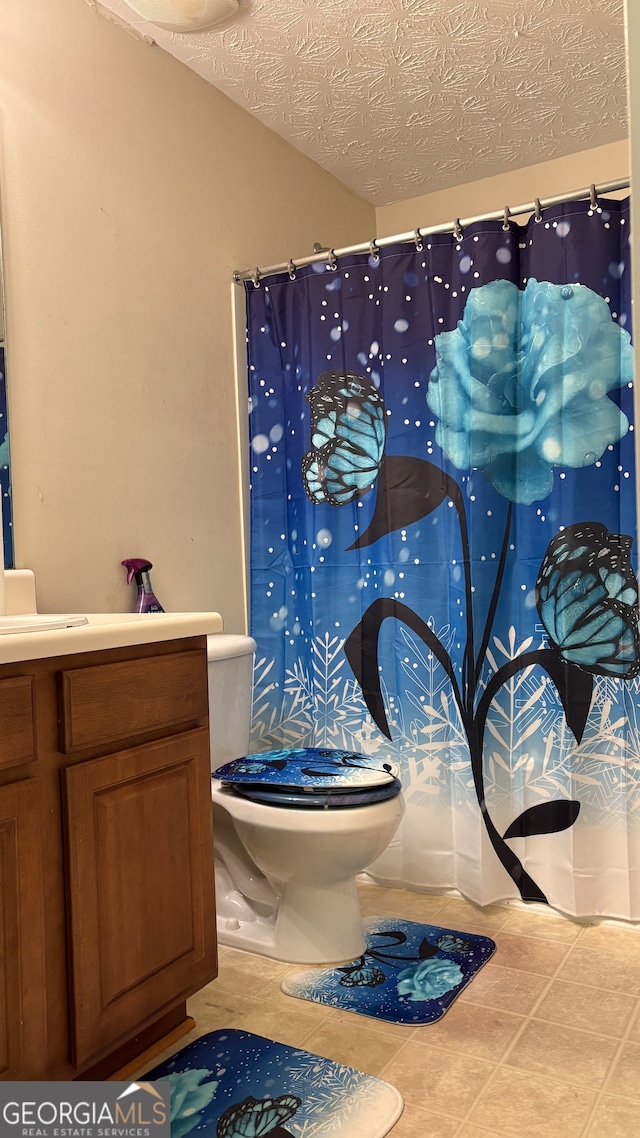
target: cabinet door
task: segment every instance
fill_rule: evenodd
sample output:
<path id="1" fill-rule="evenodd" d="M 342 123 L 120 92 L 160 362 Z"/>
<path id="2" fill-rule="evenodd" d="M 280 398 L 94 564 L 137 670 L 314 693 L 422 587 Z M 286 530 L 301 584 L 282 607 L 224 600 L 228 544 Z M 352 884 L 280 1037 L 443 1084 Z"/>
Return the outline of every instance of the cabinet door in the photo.
<path id="1" fill-rule="evenodd" d="M 7 1080 L 24 1080 L 44 1077 L 46 1049 L 45 973 L 44 968 L 44 890 L 40 842 L 39 787 L 36 779 L 27 779 L 0 787 L 0 1078 Z"/>
<path id="2" fill-rule="evenodd" d="M 79 1067 L 99 1058 L 118 1042 L 157 1018 L 164 1010 L 206 984 L 216 973 L 215 910 L 209 744 L 208 730 L 202 728 L 111 755 L 70 766 L 63 770 L 64 825 L 68 875 L 71 1014 L 73 1061 Z"/>

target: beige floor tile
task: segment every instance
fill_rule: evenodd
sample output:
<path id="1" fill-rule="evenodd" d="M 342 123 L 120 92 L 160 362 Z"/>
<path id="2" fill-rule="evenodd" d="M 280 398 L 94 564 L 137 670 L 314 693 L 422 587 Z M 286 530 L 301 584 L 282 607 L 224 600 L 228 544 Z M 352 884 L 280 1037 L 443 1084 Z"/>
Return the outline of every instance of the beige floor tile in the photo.
<path id="1" fill-rule="evenodd" d="M 447 897 L 438 915 L 440 923 L 453 930 L 463 932 L 471 932 L 490 936 L 495 932 L 504 927 L 510 916 L 510 910 L 504 906 L 493 905 L 482 907 L 463 899 Z"/>
<path id="2" fill-rule="evenodd" d="M 595 1092 L 550 1080 L 535 1080 L 530 1074 L 501 1067 L 489 1086 L 484 1090 L 471 1112 L 468 1120 L 501 1136 L 513 1134 L 521 1138 L 580 1138 L 596 1098 Z"/>
<path id="3" fill-rule="evenodd" d="M 626 1042 L 623 1046 L 621 1052 L 614 1065 L 606 1090 L 610 1094 L 628 1098 L 640 1102 L 640 1044 Z M 640 1132 L 640 1117 L 638 1128 Z"/>
<path id="4" fill-rule="evenodd" d="M 388 890 L 386 896 L 380 899 L 376 898 L 366 903 L 366 915 L 396 916 L 419 923 L 440 924 L 440 919 L 436 922 L 433 918 L 441 912 L 446 900 L 442 895 L 423 893 L 402 889 Z M 365 906 L 361 909 L 365 914 Z"/>
<path id="5" fill-rule="evenodd" d="M 637 998 L 621 993 L 607 991 L 555 979 L 539 1006 L 535 1009 L 535 1018 L 567 1025 L 578 1029 L 593 1030 L 605 1035 L 621 1038 L 639 1005 Z M 638 1041 L 640 1041 L 640 1021 L 638 1021 Z"/>
<path id="6" fill-rule="evenodd" d="M 427 1104 L 437 1113 L 462 1120 L 494 1071 L 494 1065 L 469 1056 L 441 1050 L 410 1040 L 390 1061 L 384 1069 L 381 1077 L 396 1086 L 407 1103 L 422 1107 Z"/>
<path id="7" fill-rule="evenodd" d="M 196 1028 L 138 1072 L 139 1076 L 202 1035 L 223 1027 L 241 1029 L 320 1054 L 378 1076 L 397 1087 L 405 1099 L 405 1111 L 389 1138 L 636 1138 L 640 1131 L 640 935 L 624 927 L 580 925 L 535 905 L 530 911 L 495 905 L 482 908 L 460 898 L 358 883 L 364 913 L 386 915 L 489 936 L 496 941 L 498 949 L 439 1022 L 419 1027 L 393 1024 L 283 995 L 279 985 L 284 974 L 303 969 L 226 947 L 220 948 L 220 976 L 188 1001 L 188 1011 L 196 1020 Z"/>
<path id="8" fill-rule="evenodd" d="M 510 915 L 504 927 L 504 931 L 524 935 L 541 938 L 545 940 L 573 943 L 579 938 L 584 927 L 583 923 L 577 922 L 558 914 L 551 910 L 547 913 L 542 913 L 525 910 L 516 909 L 510 911 Z"/>
<path id="9" fill-rule="evenodd" d="M 548 976 L 553 976 L 569 951 L 571 946 L 558 941 L 547 941 L 537 938 L 510 933 L 503 929 L 495 934 L 496 947 L 495 961 L 505 967 Z"/>
<path id="10" fill-rule="evenodd" d="M 225 964 L 249 970 L 260 969 L 264 974 L 275 975 L 281 973 L 291 966 L 289 963 L 277 960 L 265 955 L 250 952 L 232 947 L 227 946 L 224 952 Z"/>
<path id="11" fill-rule="evenodd" d="M 326 1009 L 296 1001 L 289 1000 L 285 1003 L 277 1000 L 275 994 L 266 1001 L 263 997 L 246 1000 L 228 1026 L 253 1033 L 292 1047 L 301 1047 L 314 1051 L 313 1047 L 307 1048 L 306 1040 L 326 1018 Z"/>
<path id="12" fill-rule="evenodd" d="M 635 955 L 640 958 L 640 928 L 625 928 L 600 924 L 584 927 L 580 937 L 580 948 L 586 948 L 604 950 L 608 952 L 622 952 Z"/>
<path id="13" fill-rule="evenodd" d="M 286 995 L 286 999 L 305 1006 L 323 1008 L 325 1013 L 329 1013 L 335 1017 L 346 1018 L 347 1025 L 354 1021 L 370 1030 L 380 1032 L 385 1035 L 392 1035 L 397 1038 L 398 1043 L 403 1043 L 413 1036 L 416 1029 L 414 1024 L 407 1025 L 394 1023 L 374 1017 L 361 1015 L 361 1014 L 343 1009 L 331 1008 L 327 1005 L 318 1004 L 293 996 Z M 270 990 L 266 989 L 261 995 L 261 999 L 267 998 Z M 293 967 L 288 975 L 293 975 L 300 970 Z"/>
<path id="14" fill-rule="evenodd" d="M 241 993 L 246 996 L 256 995 L 263 991 L 273 980 L 284 975 L 289 966 L 271 959 L 231 949 L 219 962 L 219 972 L 214 984 L 219 988 Z"/>
<path id="15" fill-rule="evenodd" d="M 356 884 L 358 895 L 361 905 L 378 902 L 382 903 L 383 898 L 389 893 L 389 888 L 372 883 L 357 881 Z"/>
<path id="16" fill-rule="evenodd" d="M 495 962 L 495 956 L 483 967 L 461 994 L 457 1000 L 488 1006 L 523 1015 L 528 1015 L 542 994 L 549 981 L 546 977 L 503 967 Z"/>
<path id="17" fill-rule="evenodd" d="M 632 996 L 640 996 L 640 957 L 636 954 L 629 956 L 622 952 L 612 952 L 583 948 L 580 940 L 573 948 L 562 966 L 557 978 L 612 991 L 624 992 Z"/>
<path id="18" fill-rule="evenodd" d="M 416 1028 L 412 1037 L 418 1042 L 474 1056 L 492 1063 L 499 1062 L 525 1022 L 525 1017 L 502 1010 L 456 1000 L 443 1017 L 435 1023 Z"/>
<path id="19" fill-rule="evenodd" d="M 187 1003 L 187 1013 L 194 1018 L 197 1027 L 201 1033 L 225 1026 L 232 1026 L 232 1022 L 245 1006 L 248 1000 L 238 994 L 222 989 L 215 989 L 210 985 L 190 998 Z"/>
<path id="20" fill-rule="evenodd" d="M 434 1114 L 415 1106 L 406 1106 L 403 1114 L 398 1122 L 389 1133 L 389 1138 L 454 1138 L 458 1124 L 457 1120 Z"/>
<path id="21" fill-rule="evenodd" d="M 368 1020 L 361 1016 L 331 1015 L 311 1032 L 304 1045 L 308 1050 L 372 1075 L 378 1075 L 403 1044 L 396 1036 L 383 1034 L 380 1030 L 373 1030 L 367 1026 Z"/>
<path id="22" fill-rule="evenodd" d="M 506 1065 L 546 1078 L 556 1078 L 561 1081 L 596 1089 L 602 1087 L 608 1071 L 619 1046 L 618 1040 L 570 1028 L 559 1024 L 539 1021 L 534 1019 L 527 1023 L 522 1033 L 514 1044 L 505 1061 Z"/>
<path id="23" fill-rule="evenodd" d="M 639 1125 L 638 1104 L 634 1102 L 604 1094 L 598 1103 L 592 1119 L 585 1133 L 585 1138 L 633 1138 L 638 1133 Z"/>

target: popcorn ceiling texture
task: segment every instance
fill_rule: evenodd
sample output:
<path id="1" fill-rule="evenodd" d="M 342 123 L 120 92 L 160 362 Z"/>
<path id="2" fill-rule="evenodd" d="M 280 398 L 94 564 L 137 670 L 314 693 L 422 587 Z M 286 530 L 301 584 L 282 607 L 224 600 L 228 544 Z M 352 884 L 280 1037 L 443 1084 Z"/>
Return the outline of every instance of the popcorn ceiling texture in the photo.
<path id="1" fill-rule="evenodd" d="M 185 35 L 164 31 L 141 19 L 121 0 L 99 0 L 98 6 L 112 12 L 180 60 L 366 200 L 378 206 L 623 139 L 627 133 L 624 0 L 494 0 L 450 4 L 450 0 L 256 0 L 242 0 L 239 16 L 207 32 Z"/>

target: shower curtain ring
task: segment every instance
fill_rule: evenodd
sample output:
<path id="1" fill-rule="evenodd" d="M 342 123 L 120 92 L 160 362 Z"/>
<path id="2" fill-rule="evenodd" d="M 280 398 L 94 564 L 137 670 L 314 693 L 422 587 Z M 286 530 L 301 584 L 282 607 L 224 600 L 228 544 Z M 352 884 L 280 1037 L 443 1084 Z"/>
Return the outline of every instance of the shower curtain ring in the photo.
<path id="1" fill-rule="evenodd" d="M 289 277 L 292 281 L 296 279 L 295 270 L 295 265 L 293 260 L 289 260 L 287 264 L 288 271 Z"/>
<path id="2" fill-rule="evenodd" d="M 597 195 L 596 188 L 595 184 L 591 184 L 590 189 L 590 206 L 591 210 L 596 210 L 598 207 L 598 200 Z"/>
<path id="3" fill-rule="evenodd" d="M 419 229 L 414 230 L 414 240 L 417 252 L 423 251 L 423 246 L 421 234 Z"/>
<path id="4" fill-rule="evenodd" d="M 509 207 L 505 205 L 503 215 L 503 222 L 502 229 L 506 232 L 510 231 L 510 227 L 509 220 L 510 214 Z"/>
<path id="5" fill-rule="evenodd" d="M 461 241 L 463 238 L 463 231 L 461 227 L 460 220 L 458 217 L 454 222 L 453 229 L 453 234 L 456 241 Z"/>
<path id="6" fill-rule="evenodd" d="M 380 255 L 375 239 L 371 239 L 369 246 L 369 255 L 374 261 L 379 262 L 380 258 Z"/>
<path id="7" fill-rule="evenodd" d="M 535 202 L 535 206 L 534 219 L 537 224 L 543 221 L 541 209 L 540 199 L 536 197 Z"/>
<path id="8" fill-rule="evenodd" d="M 328 268 L 332 271 L 336 271 L 338 266 L 334 251 L 333 249 L 329 249 L 327 256 Z"/>
<path id="9" fill-rule="evenodd" d="M 260 273 L 258 267 L 256 267 L 251 277 L 253 284 L 256 289 L 261 287 L 260 282 Z"/>

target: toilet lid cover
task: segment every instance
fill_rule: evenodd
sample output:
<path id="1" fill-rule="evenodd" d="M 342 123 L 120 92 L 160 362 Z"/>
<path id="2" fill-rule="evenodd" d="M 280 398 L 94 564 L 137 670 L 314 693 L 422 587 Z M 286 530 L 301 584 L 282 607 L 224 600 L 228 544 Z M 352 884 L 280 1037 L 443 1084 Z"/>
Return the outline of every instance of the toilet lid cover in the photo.
<path id="1" fill-rule="evenodd" d="M 357 788 L 368 788 L 392 783 L 397 777 L 397 768 L 391 763 L 346 750 L 307 748 L 293 748 L 256 753 L 234 760 L 214 771 L 214 777 L 225 783 L 262 785 L 268 787 L 295 790 L 302 789 L 322 793 L 325 789 L 335 793 L 351 791 Z"/>

